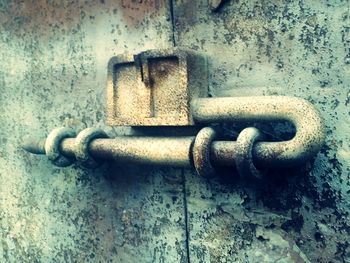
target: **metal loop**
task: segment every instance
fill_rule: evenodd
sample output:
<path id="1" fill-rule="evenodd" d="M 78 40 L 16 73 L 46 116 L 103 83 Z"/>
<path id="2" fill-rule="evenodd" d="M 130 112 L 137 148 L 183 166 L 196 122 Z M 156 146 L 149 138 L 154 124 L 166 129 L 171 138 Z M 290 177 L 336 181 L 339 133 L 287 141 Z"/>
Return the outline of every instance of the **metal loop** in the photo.
<path id="1" fill-rule="evenodd" d="M 77 135 L 75 142 L 75 155 L 77 160 L 80 164 L 81 165 L 87 168 L 95 168 L 102 164 L 102 162 L 98 161 L 91 156 L 89 152 L 89 145 L 94 139 L 101 138 L 108 138 L 108 136 L 103 130 L 96 128 L 86 128 Z"/>
<path id="2" fill-rule="evenodd" d="M 210 150 L 211 144 L 215 137 L 216 137 L 216 133 L 214 129 L 210 127 L 206 127 L 201 129 L 195 138 L 193 146 L 192 151 L 194 166 L 198 174 L 206 178 L 210 178 L 214 176 L 216 170 L 212 166 L 210 160 Z"/>
<path id="3" fill-rule="evenodd" d="M 238 137 L 236 142 L 237 152 L 238 153 L 236 157 L 235 162 L 237 169 L 241 177 L 250 178 L 256 178 L 261 179 L 263 176 L 261 172 L 254 166 L 253 159 L 252 150 L 255 142 L 263 139 L 262 133 L 257 129 L 253 127 L 249 127 L 242 130 Z"/>
<path id="4" fill-rule="evenodd" d="M 61 154 L 60 149 L 60 145 L 63 139 L 67 138 L 71 138 L 76 136 L 76 132 L 73 129 L 65 127 L 60 127 L 62 128 L 57 128 L 51 131 L 47 138 L 45 142 L 45 152 L 49 160 L 55 165 L 61 167 L 65 167 L 70 165 L 74 163 L 75 159 L 67 157 Z"/>

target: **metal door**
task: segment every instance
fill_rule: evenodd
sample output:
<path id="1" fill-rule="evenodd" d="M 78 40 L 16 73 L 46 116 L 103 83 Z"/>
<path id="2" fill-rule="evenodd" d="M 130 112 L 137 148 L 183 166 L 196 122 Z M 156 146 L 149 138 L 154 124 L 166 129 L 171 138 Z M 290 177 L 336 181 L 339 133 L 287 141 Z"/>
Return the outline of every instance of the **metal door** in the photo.
<path id="1" fill-rule="evenodd" d="M 0 230 L 0 262 L 350 262 L 350 223 L 349 219 L 350 199 L 350 111 L 349 68 L 350 62 L 349 1 L 238 1 L 178 0 L 62 1 L 0 0 Z M 246 185 L 238 180 L 234 170 L 221 170 L 215 178 L 208 180 L 200 177 L 190 170 L 131 165 L 127 163 L 110 163 L 92 170 L 74 166 L 62 169 L 53 166 L 44 158 L 27 154 L 19 146 L 28 135 L 42 137 L 57 126 L 68 125 L 80 129 L 92 126 L 101 126 L 110 134 L 131 134 L 131 129 L 105 126 L 107 64 L 110 57 L 126 52 L 137 53 L 144 50 L 174 47 L 184 47 L 203 52 L 208 56 L 209 90 L 211 96 L 291 95 L 307 99 L 320 110 L 326 124 L 327 142 L 315 160 L 297 168 L 268 171 L 264 180 L 260 184 Z M 288 139 L 291 127 L 280 124 L 276 125 L 264 124 L 263 131 Z M 223 125 L 222 130 L 230 135 L 236 135 L 239 125 Z"/>

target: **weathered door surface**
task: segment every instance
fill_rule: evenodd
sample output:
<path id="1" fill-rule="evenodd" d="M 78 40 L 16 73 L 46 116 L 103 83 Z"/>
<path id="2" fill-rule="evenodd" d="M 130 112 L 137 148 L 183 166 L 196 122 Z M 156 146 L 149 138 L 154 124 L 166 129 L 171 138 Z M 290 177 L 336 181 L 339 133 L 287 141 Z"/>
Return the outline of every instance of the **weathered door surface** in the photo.
<path id="1" fill-rule="evenodd" d="M 312 0 L 296 1 L 242 1 L 232 0 L 224 1 L 215 9 L 215 1 L 201 0 L 88 1 L 0 0 L 0 262 L 350 262 L 350 1 L 316 1 Z M 132 129 L 106 127 L 106 88 L 107 64 L 110 57 L 126 52 L 135 53 L 148 49 L 167 48 L 175 46 L 185 47 L 204 52 L 208 56 L 209 88 L 210 96 L 288 95 L 306 98 L 319 109 L 325 121 L 327 134 L 325 145 L 315 160 L 294 169 L 268 171 L 261 184 L 249 185 L 240 182 L 234 170 L 221 170 L 213 180 L 202 179 L 191 170 L 136 166 L 112 162 L 93 170 L 74 166 L 66 168 L 56 168 L 45 158 L 29 154 L 20 148 L 21 141 L 28 136 L 45 137 L 53 128 L 68 125 L 80 129 L 93 126 L 103 127 L 109 134 L 131 134 Z M 290 128 L 282 125 L 274 126 L 266 124 L 263 130 L 286 137 Z M 233 136 L 237 134 L 238 125 L 225 125 L 221 128 Z"/>

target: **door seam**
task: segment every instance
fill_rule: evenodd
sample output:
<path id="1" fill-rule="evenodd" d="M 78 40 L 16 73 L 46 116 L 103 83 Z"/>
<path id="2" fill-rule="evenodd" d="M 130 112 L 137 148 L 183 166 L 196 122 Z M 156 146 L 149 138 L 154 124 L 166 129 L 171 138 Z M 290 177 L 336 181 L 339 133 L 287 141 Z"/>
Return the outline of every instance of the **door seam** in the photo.
<path id="1" fill-rule="evenodd" d="M 174 5 L 173 0 L 169 0 L 170 16 L 171 23 L 172 29 L 172 34 L 171 39 L 172 37 L 172 43 L 173 47 L 176 47 L 175 30 L 175 26 L 174 11 Z"/>
<path id="2" fill-rule="evenodd" d="M 189 231 L 188 216 L 187 197 L 186 178 L 185 173 L 185 169 L 181 169 L 182 171 L 183 192 L 184 211 L 184 215 L 185 231 L 185 245 L 187 257 L 187 262 L 190 263 L 190 258 L 189 239 Z"/>
<path id="3" fill-rule="evenodd" d="M 184 210 L 184 214 L 185 234 L 185 246 L 187 262 L 190 263 L 190 259 L 189 238 L 189 231 L 188 216 L 187 197 L 186 180 L 185 173 L 185 169 L 181 168 L 182 182 L 183 196 Z M 171 22 L 172 32 L 171 38 L 173 47 L 177 46 L 175 35 L 176 27 L 175 27 L 174 6 L 174 0 L 169 0 L 170 18 Z"/>

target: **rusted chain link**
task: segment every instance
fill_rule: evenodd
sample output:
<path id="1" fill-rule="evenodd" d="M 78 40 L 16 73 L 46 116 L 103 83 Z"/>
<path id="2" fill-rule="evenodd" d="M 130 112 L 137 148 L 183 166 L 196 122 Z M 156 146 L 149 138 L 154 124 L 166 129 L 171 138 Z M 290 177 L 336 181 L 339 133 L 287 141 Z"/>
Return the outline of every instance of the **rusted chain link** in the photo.
<path id="1" fill-rule="evenodd" d="M 210 152 L 212 141 L 215 139 L 216 133 L 214 129 L 210 127 L 205 128 L 201 129 L 195 138 L 194 143 L 192 150 L 193 161 L 195 169 L 198 174 L 206 178 L 210 178 L 214 176 L 215 172 L 210 160 Z"/>
<path id="2" fill-rule="evenodd" d="M 235 160 L 236 167 L 240 175 L 240 176 L 244 177 L 248 179 L 253 178 L 261 179 L 263 177 L 261 172 L 256 168 L 254 164 L 252 151 L 255 142 L 263 139 L 264 137 L 258 129 L 253 127 L 249 127 L 241 131 L 237 138 L 237 142 L 236 146 L 239 154 Z"/>
<path id="3" fill-rule="evenodd" d="M 264 137 L 262 133 L 258 129 L 253 127 L 249 127 L 241 131 L 237 138 L 236 145 L 238 154 L 235 159 L 236 167 L 240 176 L 247 179 L 255 178 L 260 179 L 262 178 L 262 174 L 255 166 L 253 160 L 252 150 L 255 142 L 263 139 Z M 211 165 L 210 154 L 211 145 L 214 139 L 215 139 L 216 133 L 214 129 L 210 127 L 205 128 L 201 129 L 195 138 L 193 148 L 192 147 L 193 162 L 196 172 L 201 176 L 207 178 L 212 178 L 215 174 L 215 168 Z"/>
<path id="4" fill-rule="evenodd" d="M 89 146 L 91 142 L 95 139 L 100 138 L 108 138 L 108 136 L 103 130 L 96 128 L 86 128 L 78 134 L 75 141 L 76 143 L 75 156 L 80 165 L 87 168 L 95 168 L 101 165 L 102 163 L 101 159 L 98 160 L 92 157 L 89 152 Z"/>
<path id="5" fill-rule="evenodd" d="M 63 128 L 57 128 L 51 131 L 46 140 L 44 145 L 45 149 L 45 153 L 49 160 L 55 165 L 59 167 L 65 167 L 70 165 L 74 163 L 75 160 L 66 156 L 61 153 L 60 148 L 61 143 L 63 139 L 75 137 L 76 135 L 75 131 L 71 129 L 66 127 L 61 127 Z"/>

